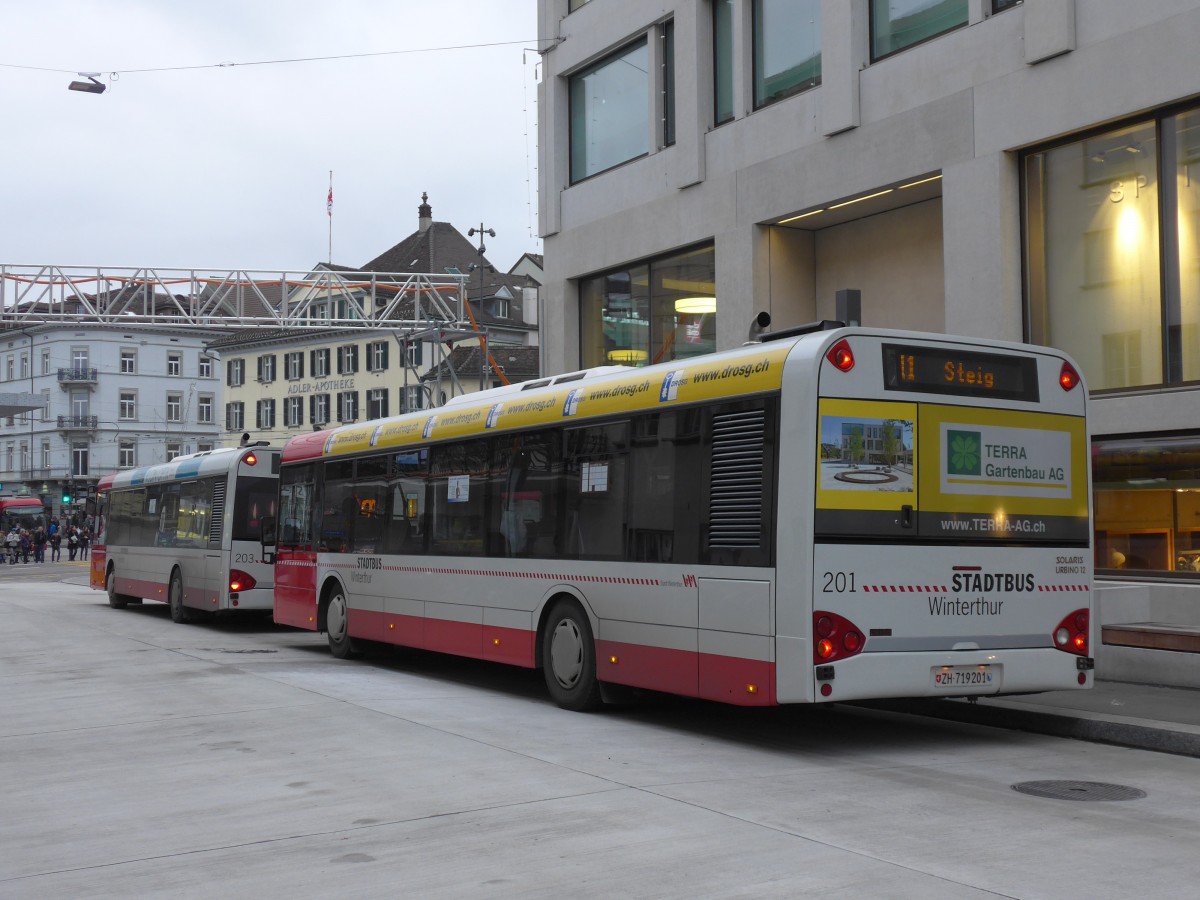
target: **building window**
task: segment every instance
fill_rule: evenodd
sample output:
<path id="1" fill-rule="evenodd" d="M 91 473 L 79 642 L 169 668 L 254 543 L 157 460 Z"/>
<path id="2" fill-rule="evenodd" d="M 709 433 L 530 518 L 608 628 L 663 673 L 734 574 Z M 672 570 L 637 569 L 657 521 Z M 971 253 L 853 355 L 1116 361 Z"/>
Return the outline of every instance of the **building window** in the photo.
<path id="1" fill-rule="evenodd" d="M 303 397 L 290 397 L 285 399 L 284 424 L 286 428 L 296 428 L 303 425 Z"/>
<path id="2" fill-rule="evenodd" d="M 371 343 L 367 345 L 367 370 L 373 372 L 386 371 L 388 367 L 388 352 L 389 346 L 387 341 L 380 341 Z"/>
<path id="3" fill-rule="evenodd" d="M 710 244 L 610 272 L 580 281 L 581 365 L 588 366 L 615 364 L 639 366 L 712 352 L 715 348 L 715 321 L 716 311 L 714 247 Z"/>
<path id="4" fill-rule="evenodd" d="M 50 374 L 51 368 L 51 355 L 49 351 L 42 351 L 41 358 L 41 374 L 46 375 Z"/>
<path id="5" fill-rule="evenodd" d="M 41 392 L 43 403 L 41 414 L 41 422 L 47 422 L 51 420 L 50 405 L 50 391 L 47 389 Z"/>
<path id="6" fill-rule="evenodd" d="M 172 352 L 167 355 L 167 376 L 177 377 L 182 374 L 182 354 Z"/>
<path id="7" fill-rule="evenodd" d="M 258 400 L 256 418 L 257 428 L 264 430 L 269 430 L 274 428 L 275 424 L 275 399 Z"/>
<path id="8" fill-rule="evenodd" d="M 1200 455 L 1200 436 L 1159 438 L 1140 436 L 1126 439 L 1096 438 L 1092 445 L 1096 571 L 1107 576 L 1129 575 L 1144 579 L 1147 575 L 1200 580 L 1200 492 L 1194 487 L 1200 474 L 1195 461 Z"/>
<path id="9" fill-rule="evenodd" d="M 355 391 L 340 392 L 337 396 L 338 412 L 338 422 L 348 423 L 356 421 L 358 417 L 358 393 Z"/>
<path id="10" fill-rule="evenodd" d="M 71 476 L 83 476 L 89 474 L 90 454 L 88 444 L 83 442 L 73 442 L 71 448 Z"/>
<path id="11" fill-rule="evenodd" d="M 404 406 L 403 412 L 410 412 L 420 410 L 424 408 L 425 388 L 419 385 L 405 387 L 403 390 Z"/>
<path id="12" fill-rule="evenodd" d="M 754 106 L 758 108 L 819 85 L 821 81 L 821 0 L 754 0 Z"/>
<path id="13" fill-rule="evenodd" d="M 573 183 L 647 153 L 649 132 L 648 83 L 648 46 L 644 39 L 570 78 L 570 178 Z"/>
<path id="14" fill-rule="evenodd" d="M 132 349 L 122 349 L 120 352 L 120 373 L 129 375 L 136 374 L 136 350 Z"/>
<path id="15" fill-rule="evenodd" d="M 30 468 L 29 453 L 30 455 L 29 445 L 25 440 L 21 441 L 19 446 L 20 468 L 23 470 Z"/>
<path id="16" fill-rule="evenodd" d="M 182 422 L 182 394 L 167 394 L 166 401 L 166 420 L 169 422 Z"/>
<path id="17" fill-rule="evenodd" d="M 244 402 L 226 403 L 226 431 L 239 432 L 244 431 Z"/>
<path id="18" fill-rule="evenodd" d="M 997 13 L 1021 4 L 1024 0 L 992 0 L 992 12 Z"/>
<path id="19" fill-rule="evenodd" d="M 388 416 L 388 392 L 386 388 L 370 389 L 367 393 L 368 408 L 367 413 L 368 419 L 376 419 L 383 418 Z"/>
<path id="20" fill-rule="evenodd" d="M 10 381 L 15 380 L 15 362 L 13 356 L 9 355 L 6 359 L 6 380 Z"/>
<path id="21" fill-rule="evenodd" d="M 1200 197 L 1200 108 L 1129 124 L 1024 155 L 1023 165 L 1026 285 L 1030 340 L 1067 350 L 1081 366 L 1091 390 L 1113 390 L 1200 381 Z"/>
<path id="22" fill-rule="evenodd" d="M 713 7 L 713 60 L 714 82 L 714 123 L 718 125 L 733 119 L 734 115 L 733 94 L 733 0 L 715 0 Z"/>
<path id="23" fill-rule="evenodd" d="M 422 366 L 423 356 L 423 346 L 422 342 L 418 340 L 405 342 L 406 367 L 415 368 Z"/>
<path id="24" fill-rule="evenodd" d="M 72 369 L 77 373 L 87 371 L 89 363 L 89 352 L 87 348 L 72 348 Z"/>
<path id="25" fill-rule="evenodd" d="M 118 456 L 118 468 L 123 469 L 136 468 L 136 446 L 134 441 L 123 439 L 119 441 Z"/>
<path id="26" fill-rule="evenodd" d="M 233 387 L 242 386 L 245 381 L 245 359 L 232 359 L 227 364 L 227 385 Z"/>
<path id="27" fill-rule="evenodd" d="M 662 50 L 662 62 L 661 85 L 663 104 L 662 141 L 663 147 L 675 144 L 675 25 L 673 19 L 665 22 L 661 30 Z"/>
<path id="28" fill-rule="evenodd" d="M 325 426 L 330 420 L 329 393 L 323 393 L 309 396 L 309 404 L 310 408 L 309 413 L 310 422 L 315 426 Z"/>
<path id="29" fill-rule="evenodd" d="M 872 0 L 871 11 L 872 59 L 876 60 L 967 24 L 969 0 Z"/>
<path id="30" fill-rule="evenodd" d="M 41 446 L 41 467 L 45 469 L 51 468 L 51 445 L 49 441 L 42 441 Z"/>
<path id="31" fill-rule="evenodd" d="M 197 407 L 197 421 L 201 424 L 211 424 L 213 421 L 213 395 L 202 394 L 198 396 Z"/>
<path id="32" fill-rule="evenodd" d="M 323 348 L 311 351 L 311 374 L 313 378 L 325 377 L 329 375 L 330 352 L 328 348 Z"/>
<path id="33" fill-rule="evenodd" d="M 197 443 L 197 452 L 211 452 L 213 449 L 213 444 L 208 442 Z"/>
<path id="34" fill-rule="evenodd" d="M 276 380 L 276 356 L 273 354 L 262 355 L 257 358 L 258 374 L 258 381 L 265 383 L 270 383 Z"/>
<path id="35" fill-rule="evenodd" d="M 173 442 L 168 442 L 166 445 L 166 461 L 171 461 L 182 455 L 181 443 Z"/>
<path id="36" fill-rule="evenodd" d="M 202 353 L 199 357 L 198 362 L 198 376 L 202 378 L 211 378 L 213 373 L 212 358 Z"/>
<path id="37" fill-rule="evenodd" d="M 119 419 L 123 421 L 131 421 L 136 419 L 136 392 L 122 391 L 119 396 Z"/>
<path id="38" fill-rule="evenodd" d="M 304 376 L 304 351 L 294 351 L 285 354 L 285 376 L 287 380 L 301 380 Z"/>
<path id="39" fill-rule="evenodd" d="M 21 353 L 20 358 L 20 377 L 24 379 L 29 377 L 29 356 L 25 353 Z"/>
<path id="40" fill-rule="evenodd" d="M 339 346 L 337 349 L 337 368 L 338 374 L 352 374 L 358 372 L 358 346 L 354 344 Z"/>

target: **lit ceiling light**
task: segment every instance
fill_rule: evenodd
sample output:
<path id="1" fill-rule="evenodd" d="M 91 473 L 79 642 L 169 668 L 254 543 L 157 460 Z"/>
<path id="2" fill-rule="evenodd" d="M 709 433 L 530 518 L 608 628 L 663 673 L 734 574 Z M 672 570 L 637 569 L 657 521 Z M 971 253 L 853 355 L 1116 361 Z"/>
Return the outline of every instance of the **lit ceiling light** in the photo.
<path id="1" fill-rule="evenodd" d="M 80 77 L 87 78 L 89 81 L 72 81 L 69 85 L 69 90 L 83 92 L 98 94 L 104 93 L 107 86 L 94 77 L 100 73 L 78 73 Z"/>
<path id="2" fill-rule="evenodd" d="M 888 189 L 850 200 L 829 207 L 830 210 L 844 207 L 855 203 L 860 202 L 891 193 L 895 189 Z"/>
<path id="3" fill-rule="evenodd" d="M 776 224 L 786 224 L 806 218 L 820 213 L 826 210 L 822 208 L 788 218 L 780 221 Z"/>
<path id="4" fill-rule="evenodd" d="M 939 174 L 930 177 L 899 186 L 900 190 L 939 180 L 943 177 Z"/>
<path id="5" fill-rule="evenodd" d="M 695 296 L 680 298 L 675 301 L 675 312 L 683 314 L 701 314 L 716 313 L 716 296 Z"/>

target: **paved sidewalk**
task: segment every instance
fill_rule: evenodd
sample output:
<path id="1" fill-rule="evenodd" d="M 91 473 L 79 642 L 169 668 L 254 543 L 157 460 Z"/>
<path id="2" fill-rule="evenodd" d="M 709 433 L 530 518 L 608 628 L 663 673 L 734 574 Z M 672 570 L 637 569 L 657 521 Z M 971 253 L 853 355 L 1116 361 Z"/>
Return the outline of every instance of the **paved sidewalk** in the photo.
<path id="1" fill-rule="evenodd" d="M 1200 758 L 1200 690 L 1097 680 L 1093 689 L 1086 691 L 1059 691 L 1033 695 L 996 698 L 980 698 L 975 704 L 964 700 L 928 700 L 890 701 L 867 705 L 935 717 L 1191 756 Z"/>

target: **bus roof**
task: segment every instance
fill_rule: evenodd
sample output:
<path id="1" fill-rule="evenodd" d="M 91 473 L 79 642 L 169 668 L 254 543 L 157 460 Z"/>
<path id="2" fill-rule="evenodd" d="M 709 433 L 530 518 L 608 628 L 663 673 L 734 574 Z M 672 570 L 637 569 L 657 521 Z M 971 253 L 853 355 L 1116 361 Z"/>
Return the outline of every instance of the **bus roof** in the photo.
<path id="1" fill-rule="evenodd" d="M 635 411 L 683 406 L 699 402 L 773 392 L 781 389 L 785 359 L 797 345 L 806 344 L 806 354 L 820 361 L 827 347 L 844 337 L 860 334 L 980 346 L 1017 352 L 1062 355 L 1051 349 L 1001 341 L 979 340 L 948 335 L 858 327 L 838 327 L 750 343 L 734 349 L 642 367 L 601 367 L 460 396 L 446 406 L 299 435 L 289 440 L 283 450 L 282 462 L 335 457 L 391 447 L 398 447 L 501 432 L 512 429 L 563 424 L 564 420 L 581 421 Z"/>
<path id="2" fill-rule="evenodd" d="M 98 480 L 97 489 L 101 491 L 135 486 L 144 484 L 186 480 L 203 476 L 219 474 L 231 471 L 244 459 L 252 454 L 265 459 L 271 455 L 280 453 L 280 448 L 271 448 L 263 446 L 219 448 L 178 457 L 169 462 L 126 470 L 103 476 Z M 264 475 L 271 475 L 271 466 L 266 466 L 263 471 Z"/>

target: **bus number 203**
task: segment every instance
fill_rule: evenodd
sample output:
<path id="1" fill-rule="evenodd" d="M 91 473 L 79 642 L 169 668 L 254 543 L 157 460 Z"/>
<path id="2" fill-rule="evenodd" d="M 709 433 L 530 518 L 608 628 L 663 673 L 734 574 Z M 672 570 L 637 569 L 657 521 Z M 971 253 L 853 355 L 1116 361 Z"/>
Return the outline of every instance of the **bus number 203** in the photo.
<path id="1" fill-rule="evenodd" d="M 828 593 L 838 593 L 855 592 L 854 577 L 854 573 L 836 572 L 825 572 L 823 592 Z"/>

